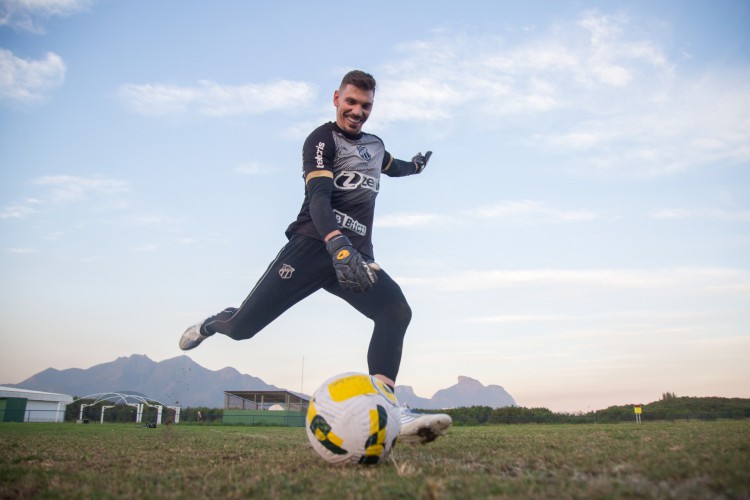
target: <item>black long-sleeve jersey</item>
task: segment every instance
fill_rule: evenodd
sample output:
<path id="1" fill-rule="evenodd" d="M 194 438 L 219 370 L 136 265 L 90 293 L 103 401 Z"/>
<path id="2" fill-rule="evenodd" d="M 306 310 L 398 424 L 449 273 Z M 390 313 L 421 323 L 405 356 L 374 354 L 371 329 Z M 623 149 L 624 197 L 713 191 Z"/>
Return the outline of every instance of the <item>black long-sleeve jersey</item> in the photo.
<path id="1" fill-rule="evenodd" d="M 334 122 L 329 122 L 314 130 L 305 141 L 302 153 L 303 176 L 306 184 L 304 201 L 296 220 L 290 224 L 286 231 L 287 236 L 299 234 L 322 240 L 325 234 L 320 234 L 311 214 L 311 195 L 308 183 L 317 177 L 326 177 L 334 180 L 331 196 L 331 206 L 339 229 L 347 236 L 358 251 L 374 259 L 372 230 L 376 197 L 379 191 L 381 172 L 391 176 L 401 176 L 415 173 L 413 165 L 393 158 L 385 149 L 383 142 L 379 137 L 366 133 L 351 135 L 344 132 Z"/>

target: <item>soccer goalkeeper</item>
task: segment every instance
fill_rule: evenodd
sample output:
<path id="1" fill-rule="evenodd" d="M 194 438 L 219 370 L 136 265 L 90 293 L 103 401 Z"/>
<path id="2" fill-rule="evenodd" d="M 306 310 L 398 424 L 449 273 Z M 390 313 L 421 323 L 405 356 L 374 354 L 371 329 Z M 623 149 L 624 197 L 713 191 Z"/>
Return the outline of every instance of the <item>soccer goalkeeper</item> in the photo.
<path id="1" fill-rule="evenodd" d="M 393 389 L 401 361 L 403 340 L 412 312 L 398 284 L 375 262 L 371 237 L 375 203 L 380 184 L 380 174 L 397 177 L 419 174 L 426 168 L 432 152 L 418 153 L 409 162 L 394 158 L 385 148 L 381 138 L 361 131 L 373 108 L 376 82 L 370 74 L 357 70 L 346 74 L 332 97 L 337 119 L 315 129 L 304 142 L 302 160 L 305 194 L 299 214 L 286 230 L 287 242 L 239 308 L 230 307 L 187 329 L 180 339 L 180 349 L 191 350 L 217 332 L 236 340 L 249 339 L 293 305 L 321 288 L 341 298 L 375 323 L 367 357 L 369 372 Z M 400 441 L 428 442 L 445 433 L 451 423 L 450 416 L 442 414 L 419 414 L 403 408 Z"/>

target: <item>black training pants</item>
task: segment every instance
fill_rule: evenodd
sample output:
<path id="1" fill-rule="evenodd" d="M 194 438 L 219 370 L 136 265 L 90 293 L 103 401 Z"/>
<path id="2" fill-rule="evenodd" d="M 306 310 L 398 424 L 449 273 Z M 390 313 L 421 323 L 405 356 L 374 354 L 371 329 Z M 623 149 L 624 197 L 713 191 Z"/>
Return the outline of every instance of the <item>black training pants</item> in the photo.
<path id="1" fill-rule="evenodd" d="M 411 310 L 398 284 L 383 270 L 377 271 L 378 281 L 368 292 L 356 293 L 343 289 L 338 283 L 330 257 L 322 241 L 300 235 L 294 235 L 272 262 L 239 309 L 230 308 L 206 321 L 204 328 L 207 333 L 221 333 L 236 340 L 249 339 L 292 306 L 321 288 L 343 299 L 364 315 L 374 321 L 374 329 L 368 349 L 368 365 L 370 374 L 381 374 L 395 381 L 400 365 L 404 335 L 411 319 Z"/>

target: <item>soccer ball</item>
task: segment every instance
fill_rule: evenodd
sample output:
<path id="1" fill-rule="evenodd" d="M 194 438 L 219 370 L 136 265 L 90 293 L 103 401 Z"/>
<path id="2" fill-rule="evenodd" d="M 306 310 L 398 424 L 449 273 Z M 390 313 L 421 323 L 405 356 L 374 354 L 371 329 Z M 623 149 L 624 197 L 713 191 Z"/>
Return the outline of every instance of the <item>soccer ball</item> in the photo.
<path id="1" fill-rule="evenodd" d="M 373 376 L 360 373 L 346 373 L 329 378 L 315 392 L 309 406 L 306 419 L 307 436 L 313 448 L 326 462 L 337 465 L 342 464 L 377 464 L 386 459 L 395 444 L 400 431 L 400 412 L 397 399 L 389 387 Z"/>

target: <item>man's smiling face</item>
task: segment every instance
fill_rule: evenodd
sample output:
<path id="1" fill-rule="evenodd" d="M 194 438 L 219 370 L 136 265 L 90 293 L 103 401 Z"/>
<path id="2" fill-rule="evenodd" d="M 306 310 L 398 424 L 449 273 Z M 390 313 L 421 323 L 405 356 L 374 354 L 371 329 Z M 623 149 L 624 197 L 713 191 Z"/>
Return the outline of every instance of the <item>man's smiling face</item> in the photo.
<path id="1" fill-rule="evenodd" d="M 374 100 L 374 91 L 361 89 L 348 83 L 346 86 L 334 92 L 334 105 L 336 108 L 336 124 L 345 132 L 351 134 L 356 134 L 360 133 L 363 125 L 368 118 L 373 106 Z"/>

